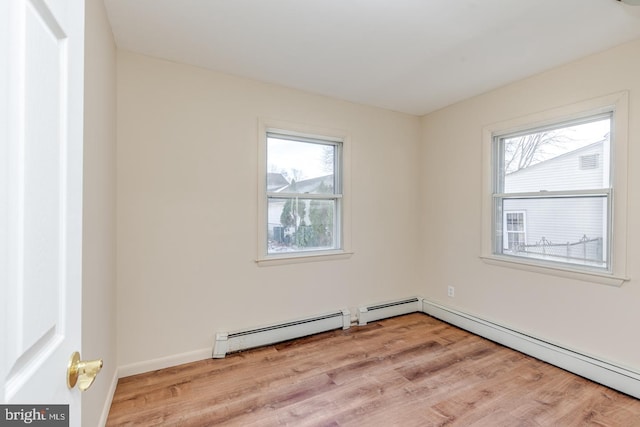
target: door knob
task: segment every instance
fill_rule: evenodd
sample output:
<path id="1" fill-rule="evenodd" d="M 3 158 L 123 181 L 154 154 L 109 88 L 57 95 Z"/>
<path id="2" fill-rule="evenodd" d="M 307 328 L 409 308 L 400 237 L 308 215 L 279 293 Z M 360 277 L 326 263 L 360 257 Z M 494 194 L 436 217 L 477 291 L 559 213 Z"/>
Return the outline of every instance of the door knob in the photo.
<path id="1" fill-rule="evenodd" d="M 71 389 L 78 383 L 78 388 L 82 391 L 86 391 L 93 383 L 97 375 L 100 371 L 103 365 L 103 361 L 100 359 L 88 361 L 84 361 L 80 360 L 80 354 L 76 351 L 71 355 L 67 370 L 67 386 Z"/>

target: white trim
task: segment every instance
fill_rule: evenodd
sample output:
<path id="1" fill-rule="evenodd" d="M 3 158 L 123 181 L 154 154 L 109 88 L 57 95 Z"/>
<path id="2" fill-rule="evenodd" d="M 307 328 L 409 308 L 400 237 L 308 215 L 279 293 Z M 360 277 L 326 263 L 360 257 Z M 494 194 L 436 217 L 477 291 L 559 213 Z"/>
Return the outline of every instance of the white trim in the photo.
<path id="1" fill-rule="evenodd" d="M 129 376 L 152 371 L 171 367 L 187 363 L 194 362 L 211 358 L 211 349 L 209 348 L 202 349 L 178 354 L 125 365 L 118 368 L 118 374 L 119 378 L 123 378 Z"/>
<path id="2" fill-rule="evenodd" d="M 627 279 L 627 208 L 628 186 L 627 182 L 628 160 L 628 115 L 629 91 L 624 91 L 576 103 L 485 126 L 482 131 L 482 201 L 481 258 L 490 264 L 582 280 L 589 282 L 619 286 Z M 608 274 L 581 268 L 567 267 L 561 263 L 551 265 L 531 260 L 525 261 L 511 257 L 503 257 L 493 253 L 493 229 L 495 225 L 493 217 L 493 144 L 494 136 L 519 132 L 528 129 L 547 126 L 609 111 L 613 111 L 611 143 L 611 160 L 612 170 L 611 183 L 616 195 L 608 198 L 613 200 L 612 213 L 609 217 L 611 224 L 610 272 Z"/>
<path id="3" fill-rule="evenodd" d="M 548 198 L 568 198 L 584 196 L 596 196 L 609 197 L 612 192 L 612 188 L 598 188 L 600 189 L 582 190 L 558 191 L 547 191 L 525 192 L 501 193 L 494 193 L 493 198 L 512 199 L 525 199 Z M 516 211 L 508 211 L 512 213 Z"/>
<path id="4" fill-rule="evenodd" d="M 299 193 L 277 192 L 266 192 L 267 198 L 294 199 L 302 199 L 325 200 L 337 200 L 343 198 L 342 194 L 336 194 L 314 193 Z"/>
<path id="5" fill-rule="evenodd" d="M 104 403 L 102 412 L 99 421 L 98 426 L 104 427 L 106 425 L 113 400 L 117 386 L 119 377 L 118 376 L 118 369 L 116 369 L 112 377 L 110 386 Z"/>
<path id="6" fill-rule="evenodd" d="M 604 272 L 580 270 L 574 270 L 569 267 L 565 267 L 561 264 L 555 263 L 550 263 L 546 266 L 543 260 L 539 260 L 528 262 L 528 258 L 495 255 L 489 256 L 480 256 L 481 260 L 487 264 L 496 266 L 549 275 L 611 286 L 618 287 L 622 286 L 625 281 L 629 281 L 631 278 L 612 275 Z"/>
<path id="7" fill-rule="evenodd" d="M 257 259 L 256 262 L 259 266 L 271 266 L 289 264 L 312 262 L 325 261 L 350 258 L 353 254 L 353 252 L 339 251 L 331 250 L 329 251 L 320 251 L 296 252 L 273 255 L 268 258 L 261 259 Z"/>
<path id="8" fill-rule="evenodd" d="M 485 338 L 544 361 L 578 375 L 640 399 L 640 373 L 585 354 L 574 351 L 509 328 L 428 300 L 423 300 L 423 312 L 451 324 Z"/>

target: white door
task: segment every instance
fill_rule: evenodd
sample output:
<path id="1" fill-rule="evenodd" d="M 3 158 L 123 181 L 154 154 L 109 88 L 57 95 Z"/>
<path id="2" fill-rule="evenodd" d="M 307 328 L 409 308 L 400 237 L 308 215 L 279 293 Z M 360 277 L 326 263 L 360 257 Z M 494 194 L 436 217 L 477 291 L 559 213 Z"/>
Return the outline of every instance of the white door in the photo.
<path id="1" fill-rule="evenodd" d="M 81 253 L 84 41 L 84 0 L 0 0 L 0 109 L 0 298 L 1 319 L 0 368 L 1 379 L 0 404 L 70 404 L 70 426 L 80 426 L 80 391 L 76 388 L 70 390 L 66 384 L 66 368 L 72 352 L 81 348 Z"/>

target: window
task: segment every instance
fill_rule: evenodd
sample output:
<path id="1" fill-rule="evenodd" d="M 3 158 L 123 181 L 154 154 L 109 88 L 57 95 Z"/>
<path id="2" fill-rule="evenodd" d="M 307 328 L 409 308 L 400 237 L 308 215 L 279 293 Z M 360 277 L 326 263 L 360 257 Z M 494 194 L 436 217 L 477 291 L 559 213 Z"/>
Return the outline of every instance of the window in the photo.
<path id="1" fill-rule="evenodd" d="M 626 278 L 626 172 L 628 94 L 620 93 L 486 127 L 484 133 L 485 197 L 483 203 L 483 259 L 489 263 L 615 285 L 620 285 Z"/>
<path id="2" fill-rule="evenodd" d="M 505 212 L 505 217 L 503 222 L 504 226 L 503 236 L 504 234 L 504 252 L 517 253 L 521 250 L 522 246 L 526 244 L 525 219 L 525 212 L 521 211 L 519 212 Z"/>
<path id="3" fill-rule="evenodd" d="M 263 153 L 261 157 L 264 167 L 261 171 L 261 207 L 260 235 L 258 261 L 294 259 L 342 254 L 346 252 L 345 225 L 345 172 L 344 166 L 345 148 L 345 137 L 263 126 Z"/>
<path id="4" fill-rule="evenodd" d="M 497 220 L 494 250 L 496 254 L 609 270 L 611 192 L 608 168 L 580 168 L 579 160 L 586 156 L 602 156 L 606 159 L 610 159 L 611 112 L 564 123 L 494 136 L 495 168 L 494 191 L 494 210 Z M 528 212 L 528 236 L 524 236 L 524 214 L 512 211 Z"/>
<path id="5" fill-rule="evenodd" d="M 610 158 L 611 113 L 586 117 L 575 121 L 494 136 L 495 164 L 494 197 L 494 210 L 497 221 L 494 253 L 499 254 L 609 270 L 610 205 L 611 195 L 609 168 L 579 168 L 579 159 L 588 156 L 601 155 L 606 159 Z M 528 212 L 528 236 L 524 236 L 524 211 Z"/>

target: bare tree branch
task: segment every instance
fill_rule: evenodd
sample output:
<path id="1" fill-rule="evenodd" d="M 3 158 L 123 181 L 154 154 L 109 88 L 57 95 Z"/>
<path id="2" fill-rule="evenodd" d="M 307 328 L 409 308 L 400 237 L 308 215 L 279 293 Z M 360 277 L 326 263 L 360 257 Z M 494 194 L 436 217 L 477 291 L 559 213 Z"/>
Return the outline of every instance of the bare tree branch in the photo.
<path id="1" fill-rule="evenodd" d="M 530 166 L 548 158 L 552 148 L 568 141 L 572 140 L 567 134 L 556 130 L 551 130 L 530 134 L 508 139 L 505 144 L 505 156 L 504 165 L 506 173 L 511 173 Z"/>

